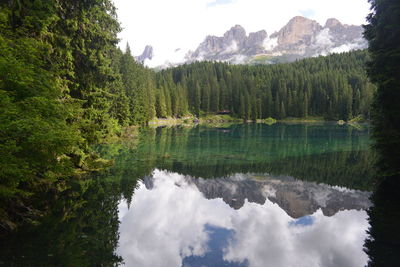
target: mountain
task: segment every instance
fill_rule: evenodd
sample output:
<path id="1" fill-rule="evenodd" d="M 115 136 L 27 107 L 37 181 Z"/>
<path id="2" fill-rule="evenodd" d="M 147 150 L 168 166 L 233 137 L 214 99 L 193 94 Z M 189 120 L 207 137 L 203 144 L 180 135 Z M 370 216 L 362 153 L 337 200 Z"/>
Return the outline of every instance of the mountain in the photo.
<path id="1" fill-rule="evenodd" d="M 359 26 L 342 24 L 341 22 L 333 18 L 327 20 L 324 26 L 313 20 L 300 16 L 296 16 L 289 21 L 283 28 L 269 36 L 265 30 L 260 31 L 247 34 L 244 28 L 240 25 L 236 25 L 226 32 L 222 37 L 212 36 L 207 36 L 194 52 L 189 51 L 186 55 L 186 63 L 205 60 L 230 62 L 238 64 L 243 63 L 264 63 L 287 62 L 302 58 L 311 57 L 337 52 L 345 52 L 356 49 L 363 49 L 367 47 L 367 43 L 362 36 L 363 28 Z"/>
<path id="2" fill-rule="evenodd" d="M 141 62 L 139 63 L 144 63 L 147 59 L 150 60 L 153 58 L 153 47 L 147 44 L 143 52 L 140 56 L 135 57 L 136 61 Z"/>

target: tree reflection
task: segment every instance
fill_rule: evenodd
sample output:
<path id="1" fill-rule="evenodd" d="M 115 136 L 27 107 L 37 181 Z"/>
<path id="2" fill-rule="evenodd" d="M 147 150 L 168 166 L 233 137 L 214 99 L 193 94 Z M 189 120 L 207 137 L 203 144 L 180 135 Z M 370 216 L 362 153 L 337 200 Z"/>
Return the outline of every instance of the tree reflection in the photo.
<path id="1" fill-rule="evenodd" d="M 370 224 L 369 235 L 370 235 L 365 244 L 365 250 L 369 256 L 370 261 L 368 266 L 398 266 L 399 262 L 400 240 L 400 231 L 399 227 L 400 215 L 400 200 L 399 195 L 400 189 L 399 176 L 393 176 L 391 177 L 383 178 L 376 191 L 373 195 L 372 199 L 374 206 L 368 211 Z"/>
<path id="2" fill-rule="evenodd" d="M 89 181 L 75 181 L 70 190 L 61 197 L 51 200 L 53 209 L 50 216 L 43 218 L 40 225 L 21 229 L 20 231 L 1 240 L 1 264 L 8 266 L 117 266 L 123 259 L 115 253 L 119 238 L 118 229 L 119 224 L 118 217 L 118 203 L 120 199 L 115 184 L 103 179 L 93 179 Z"/>
<path id="3" fill-rule="evenodd" d="M 121 145 L 116 163 L 120 166 L 119 170 L 131 175 L 146 176 L 155 168 L 164 169 L 175 172 L 196 177 L 209 178 L 225 177 L 236 173 L 268 173 L 276 175 L 287 175 L 300 179 L 364 190 L 373 190 L 372 178 L 375 172 L 374 167 L 375 155 L 369 149 L 368 126 L 360 129 L 350 126 L 340 126 L 332 124 L 317 125 L 313 124 L 278 124 L 270 126 L 263 124 L 252 124 L 248 125 L 235 125 L 223 128 L 194 127 L 190 128 L 178 127 L 149 129 L 143 130 L 137 148 L 133 151 Z M 126 192 L 127 196 L 133 191 Z"/>

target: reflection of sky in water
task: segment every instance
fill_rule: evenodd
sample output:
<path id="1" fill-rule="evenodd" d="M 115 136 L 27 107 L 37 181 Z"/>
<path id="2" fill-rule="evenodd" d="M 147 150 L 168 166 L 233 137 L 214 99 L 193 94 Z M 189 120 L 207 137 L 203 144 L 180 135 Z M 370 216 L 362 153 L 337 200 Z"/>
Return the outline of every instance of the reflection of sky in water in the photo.
<path id="1" fill-rule="evenodd" d="M 209 266 L 207 267 L 216 266 L 243 267 L 248 266 L 248 261 L 246 260 L 242 262 L 234 262 L 225 260 L 223 256 L 224 252 L 228 245 L 228 241 L 231 240 L 234 234 L 234 231 L 230 229 L 222 228 L 206 224 L 204 229 L 208 234 L 207 250 L 204 255 L 198 256 L 190 256 L 183 258 L 182 265 L 184 267 L 198 267 Z"/>
<path id="2" fill-rule="evenodd" d="M 304 216 L 302 217 L 297 219 L 289 223 L 289 225 L 293 225 L 302 226 L 312 225 L 313 223 L 313 217 L 311 216 Z"/>
<path id="3" fill-rule="evenodd" d="M 238 210 L 232 209 L 220 199 L 206 199 L 194 184 L 187 184 L 181 175 L 155 171 L 154 176 L 154 188 L 148 191 L 143 183 L 136 191 L 129 210 L 125 201 L 119 204 L 119 216 L 121 221 L 119 247 L 117 251 L 124 259 L 126 266 L 232 266 L 266 267 L 295 266 L 311 267 L 316 266 L 365 266 L 368 257 L 363 251 L 363 244 L 368 226 L 366 211 L 353 210 L 341 211 L 330 217 L 324 216 L 320 210 L 309 216 L 293 219 L 277 205 L 267 200 L 264 205 L 247 202 Z"/>

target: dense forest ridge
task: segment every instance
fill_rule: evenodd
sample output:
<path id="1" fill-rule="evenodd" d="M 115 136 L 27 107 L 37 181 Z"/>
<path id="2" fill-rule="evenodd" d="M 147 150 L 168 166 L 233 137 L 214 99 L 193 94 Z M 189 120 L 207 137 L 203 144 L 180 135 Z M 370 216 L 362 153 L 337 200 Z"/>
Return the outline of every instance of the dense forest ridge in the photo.
<path id="1" fill-rule="evenodd" d="M 328 119 L 348 120 L 357 115 L 369 116 L 369 106 L 375 88 L 368 81 L 363 67 L 367 58 L 366 51 L 360 51 L 303 60 L 294 63 L 265 66 L 230 65 L 226 63 L 201 62 L 157 72 L 144 67 L 131 54 L 129 45 L 124 53 L 117 46 L 118 41 L 117 34 L 121 29 L 116 17 L 115 8 L 110 0 L 83 1 L 10 1 L 0 3 L 0 95 L 0 206 L 0 229 L 12 229 L 24 222 L 33 222 L 49 206 L 43 200 L 36 202 L 41 195 L 52 196 L 67 192 L 74 182 L 78 181 L 83 174 L 101 169 L 109 163 L 101 159 L 92 150 L 93 145 L 103 142 L 121 134 L 121 128 L 130 125 L 146 125 L 152 118 L 179 117 L 192 114 L 198 117 L 203 114 L 222 113 L 245 120 L 252 119 L 322 116 Z"/>
<path id="2" fill-rule="evenodd" d="M 335 18 L 331 18 L 326 21 L 325 25 L 321 26 L 317 21 L 300 16 L 296 16 L 290 20 L 287 24 L 278 31 L 268 36 L 267 32 L 264 29 L 257 32 L 252 32 L 247 35 L 246 31 L 241 25 L 236 25 L 224 33 L 222 37 L 209 35 L 204 40 L 194 51 L 184 51 L 177 49 L 176 53 L 181 55 L 181 59 L 176 62 L 172 61 L 158 67 L 163 68 L 167 66 L 175 66 L 184 63 L 189 63 L 197 61 L 211 61 L 228 62 L 236 64 L 268 64 L 282 62 L 292 62 L 298 59 L 351 51 L 352 50 L 367 48 L 367 41 L 362 37 L 363 28 L 360 26 L 343 24 Z M 140 57 L 142 62 L 153 66 L 151 61 L 153 54 L 148 52 L 149 48 L 148 46 Z"/>
<path id="3" fill-rule="evenodd" d="M 181 117 L 188 113 L 198 116 L 211 113 L 228 114 L 244 120 L 253 120 L 270 118 L 283 119 L 290 117 L 323 117 L 328 120 L 342 120 L 347 121 L 359 115 L 369 119 L 369 108 L 375 88 L 368 80 L 363 68 L 368 56 L 364 50 L 322 57 L 306 59 L 287 64 L 249 66 L 245 65 L 231 65 L 227 63 L 199 62 L 162 71 L 156 74 L 157 85 L 158 89 L 155 93 L 155 108 L 156 116 L 160 118 L 169 117 Z"/>

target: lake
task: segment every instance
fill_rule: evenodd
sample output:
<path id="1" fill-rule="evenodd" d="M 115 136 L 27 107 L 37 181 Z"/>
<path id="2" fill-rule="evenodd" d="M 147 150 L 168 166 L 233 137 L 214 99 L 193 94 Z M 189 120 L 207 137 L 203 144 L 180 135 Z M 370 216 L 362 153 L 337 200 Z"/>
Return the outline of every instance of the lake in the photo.
<path id="1" fill-rule="evenodd" d="M 365 266 L 369 260 L 363 246 L 370 226 L 366 210 L 371 206 L 370 198 L 375 172 L 373 168 L 374 156 L 370 150 L 369 127 L 365 125 L 338 125 L 334 123 L 278 123 L 273 125 L 261 124 L 242 124 L 213 127 L 202 126 L 188 127 L 143 128 L 138 130 L 137 136 L 120 143 L 99 146 L 97 150 L 104 158 L 115 159 L 114 167 L 89 179 L 72 182 L 64 197 L 55 200 L 51 215 L 44 217 L 40 225 L 25 228 L 2 241 L 1 266 L 112 266 L 120 264 L 126 266 L 271 266 L 275 267 L 286 266 Z"/>

